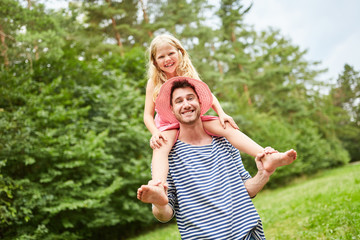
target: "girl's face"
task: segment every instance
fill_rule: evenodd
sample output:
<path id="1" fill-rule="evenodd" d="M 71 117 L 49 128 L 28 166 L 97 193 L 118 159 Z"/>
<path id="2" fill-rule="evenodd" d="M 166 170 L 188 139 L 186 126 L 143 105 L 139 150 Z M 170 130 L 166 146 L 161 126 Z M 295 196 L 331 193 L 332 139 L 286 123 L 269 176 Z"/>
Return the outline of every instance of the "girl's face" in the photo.
<path id="1" fill-rule="evenodd" d="M 164 44 L 159 45 L 156 52 L 155 58 L 156 64 L 166 75 L 168 79 L 169 79 L 176 76 L 176 70 L 179 65 L 179 53 L 178 49 L 167 43 L 162 43 Z"/>

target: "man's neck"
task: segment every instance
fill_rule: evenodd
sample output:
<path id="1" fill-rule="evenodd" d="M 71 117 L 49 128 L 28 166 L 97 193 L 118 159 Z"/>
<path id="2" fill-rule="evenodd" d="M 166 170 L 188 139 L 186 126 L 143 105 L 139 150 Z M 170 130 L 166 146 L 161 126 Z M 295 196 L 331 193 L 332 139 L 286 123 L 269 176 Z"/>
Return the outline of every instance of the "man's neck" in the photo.
<path id="1" fill-rule="evenodd" d="M 199 119 L 200 120 L 195 123 L 190 125 L 186 124 L 180 124 L 179 137 L 177 138 L 181 141 L 191 145 L 201 146 L 211 144 L 212 140 L 212 137 L 208 135 L 205 131 L 201 120 Z"/>

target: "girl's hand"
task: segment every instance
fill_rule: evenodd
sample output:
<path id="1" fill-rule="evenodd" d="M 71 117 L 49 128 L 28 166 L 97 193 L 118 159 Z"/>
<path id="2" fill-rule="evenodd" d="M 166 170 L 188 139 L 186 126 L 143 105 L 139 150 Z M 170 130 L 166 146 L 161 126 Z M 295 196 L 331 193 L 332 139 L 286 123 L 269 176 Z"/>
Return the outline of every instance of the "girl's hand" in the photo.
<path id="1" fill-rule="evenodd" d="M 238 130 L 239 128 L 235 122 L 232 117 L 224 113 L 220 115 L 219 114 L 219 118 L 220 122 L 224 129 L 226 128 L 226 127 L 225 123 L 228 122 L 233 128 Z"/>
<path id="2" fill-rule="evenodd" d="M 167 140 L 167 138 L 162 134 L 163 133 L 159 131 L 152 135 L 151 139 L 150 140 L 150 147 L 153 149 L 160 148 L 162 145 L 162 141 L 166 142 Z"/>

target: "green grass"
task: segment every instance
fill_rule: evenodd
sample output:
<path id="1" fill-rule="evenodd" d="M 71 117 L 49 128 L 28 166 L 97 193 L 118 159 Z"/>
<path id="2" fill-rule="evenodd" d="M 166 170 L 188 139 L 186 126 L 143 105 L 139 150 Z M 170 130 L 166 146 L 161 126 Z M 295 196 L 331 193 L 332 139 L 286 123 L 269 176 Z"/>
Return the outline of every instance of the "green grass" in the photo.
<path id="1" fill-rule="evenodd" d="M 262 219 L 267 240 L 274 239 L 312 239 L 360 239 L 360 165 L 349 165 L 341 168 L 326 171 L 319 173 L 312 177 L 307 179 L 298 179 L 288 186 L 274 190 L 267 190 L 263 191 L 254 199 L 254 203 Z M 170 224 L 169 226 L 132 239 L 133 240 L 172 240 L 181 239 L 176 224 Z"/>

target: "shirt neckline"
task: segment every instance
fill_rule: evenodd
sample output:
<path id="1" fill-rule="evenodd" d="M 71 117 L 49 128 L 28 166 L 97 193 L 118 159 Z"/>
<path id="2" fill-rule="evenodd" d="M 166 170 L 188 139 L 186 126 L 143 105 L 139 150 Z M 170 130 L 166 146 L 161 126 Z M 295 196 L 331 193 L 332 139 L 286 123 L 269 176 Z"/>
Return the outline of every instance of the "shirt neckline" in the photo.
<path id="1" fill-rule="evenodd" d="M 196 148 L 209 147 L 211 146 L 211 148 L 213 144 L 215 139 L 214 136 L 210 136 L 212 137 L 212 140 L 210 144 L 202 145 L 192 145 L 184 142 L 178 139 L 177 138 L 177 142 L 179 142 L 183 144 L 184 145 Z"/>

